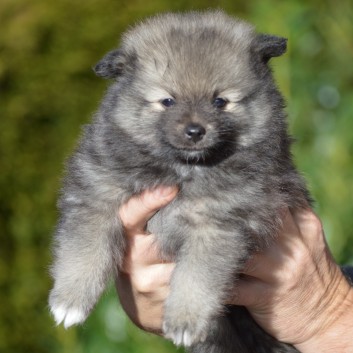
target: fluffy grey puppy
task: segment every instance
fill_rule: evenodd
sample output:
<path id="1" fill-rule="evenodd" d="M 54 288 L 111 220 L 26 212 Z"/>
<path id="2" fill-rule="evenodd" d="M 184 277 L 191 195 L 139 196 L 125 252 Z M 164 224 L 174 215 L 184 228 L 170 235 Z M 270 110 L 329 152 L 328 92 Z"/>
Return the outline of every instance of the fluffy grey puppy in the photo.
<path id="1" fill-rule="evenodd" d="M 282 55 L 286 50 L 286 39 L 256 33 L 251 25 L 229 17 L 221 12 L 192 13 L 183 14 L 166 14 L 149 19 L 130 30 L 123 36 L 121 47 L 107 54 L 94 68 L 98 76 L 114 79 L 93 122 L 85 127 L 79 146 L 69 162 L 59 207 L 61 214 L 55 237 L 55 260 L 52 270 L 55 283 L 50 295 L 50 307 L 57 323 L 63 322 L 66 327 L 83 322 L 93 308 L 111 276 L 118 276 L 125 249 L 122 225 L 117 216 L 119 206 L 134 194 L 159 185 L 179 185 L 180 191 L 175 200 L 156 214 L 148 224 L 148 229 L 156 234 L 163 257 L 177 262 L 172 278 L 170 295 L 166 301 L 163 328 L 165 336 L 178 345 L 190 346 L 192 352 L 216 353 L 297 352 L 294 348 L 276 341 L 257 326 L 244 308 L 228 308 L 224 305 L 245 262 L 253 252 L 268 245 L 281 225 L 280 210 L 284 208 L 307 207 L 310 202 L 304 182 L 295 169 L 290 154 L 291 139 L 287 132 L 283 100 L 274 83 L 268 63 L 271 58 Z"/>

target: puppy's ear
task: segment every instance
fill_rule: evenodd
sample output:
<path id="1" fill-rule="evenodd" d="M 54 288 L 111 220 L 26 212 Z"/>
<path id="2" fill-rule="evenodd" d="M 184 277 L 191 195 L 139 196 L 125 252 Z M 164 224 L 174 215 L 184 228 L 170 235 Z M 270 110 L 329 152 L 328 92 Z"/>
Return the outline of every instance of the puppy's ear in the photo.
<path id="1" fill-rule="evenodd" d="M 126 67 L 128 59 L 121 49 L 117 49 L 106 54 L 96 65 L 93 69 L 97 76 L 108 79 L 115 78 L 121 75 L 124 71 Z"/>
<path id="2" fill-rule="evenodd" d="M 285 38 L 264 34 L 260 34 L 256 37 L 253 49 L 260 57 L 263 62 L 266 63 L 273 57 L 278 57 L 285 53 L 287 48 L 287 39 Z"/>

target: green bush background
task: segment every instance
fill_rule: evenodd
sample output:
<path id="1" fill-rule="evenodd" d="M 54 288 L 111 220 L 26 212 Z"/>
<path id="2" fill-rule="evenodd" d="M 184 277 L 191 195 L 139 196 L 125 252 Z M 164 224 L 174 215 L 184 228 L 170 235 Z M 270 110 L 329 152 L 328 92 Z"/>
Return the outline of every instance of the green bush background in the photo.
<path id="1" fill-rule="evenodd" d="M 261 31 L 289 37 L 289 53 L 283 57 L 273 60 L 273 67 L 279 84 L 288 102 L 288 110 L 291 130 L 298 140 L 294 152 L 299 167 L 306 177 L 316 201 L 316 209 L 323 221 L 330 246 L 339 263 L 352 263 L 353 259 L 353 12 L 352 0 L 297 0 L 291 1 L 261 0 L 204 1 L 166 0 L 84 0 L 2 0 L 0 4 L 0 282 L 0 352 L 12 353 L 31 352 L 103 353 L 107 352 L 144 353 L 175 352 L 175 348 L 160 338 L 146 334 L 133 327 L 120 309 L 113 290 L 104 296 L 97 308 L 83 327 L 66 330 L 55 326 L 47 308 L 47 296 L 51 281 L 49 275 L 51 234 L 56 218 L 55 202 L 59 188 L 63 162 L 74 146 L 81 124 L 88 121 L 104 91 L 107 83 L 95 77 L 90 68 L 107 51 L 118 44 L 120 32 L 138 20 L 158 12 L 222 7 L 229 13 L 250 20 Z"/>

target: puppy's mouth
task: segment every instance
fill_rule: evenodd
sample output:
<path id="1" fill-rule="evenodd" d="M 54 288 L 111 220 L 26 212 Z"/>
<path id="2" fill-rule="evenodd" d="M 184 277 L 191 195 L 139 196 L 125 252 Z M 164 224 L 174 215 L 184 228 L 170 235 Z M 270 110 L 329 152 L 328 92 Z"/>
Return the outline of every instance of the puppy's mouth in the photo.
<path id="1" fill-rule="evenodd" d="M 205 164 L 209 157 L 209 153 L 208 149 L 200 149 L 196 150 L 184 149 L 178 149 L 174 152 L 178 160 L 183 163 L 190 164 Z"/>
<path id="2" fill-rule="evenodd" d="M 207 143 L 206 141 L 203 143 L 191 145 L 176 145 L 172 143 L 168 143 L 169 147 L 169 151 L 170 155 L 172 155 L 174 159 L 180 163 L 188 165 L 201 165 L 208 166 L 215 165 L 221 162 L 226 159 L 235 152 L 235 143 L 229 140 L 220 140 L 212 143 Z"/>

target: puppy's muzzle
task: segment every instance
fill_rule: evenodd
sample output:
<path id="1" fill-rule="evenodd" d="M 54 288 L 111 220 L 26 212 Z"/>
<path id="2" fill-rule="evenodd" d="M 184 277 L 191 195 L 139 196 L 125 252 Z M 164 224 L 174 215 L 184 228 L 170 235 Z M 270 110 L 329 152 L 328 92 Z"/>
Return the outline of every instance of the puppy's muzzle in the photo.
<path id="1" fill-rule="evenodd" d="M 200 124 L 196 123 L 192 123 L 188 125 L 187 125 L 184 130 L 185 136 L 186 139 L 189 140 L 193 141 L 195 144 L 202 140 L 206 133 L 206 129 Z"/>

